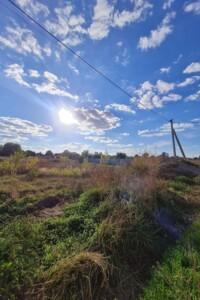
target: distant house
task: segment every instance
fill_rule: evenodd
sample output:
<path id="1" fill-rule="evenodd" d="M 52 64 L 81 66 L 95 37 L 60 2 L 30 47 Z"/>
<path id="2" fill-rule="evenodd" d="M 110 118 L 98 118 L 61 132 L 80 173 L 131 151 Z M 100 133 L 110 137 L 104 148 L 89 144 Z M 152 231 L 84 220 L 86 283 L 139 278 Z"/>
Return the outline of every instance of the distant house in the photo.
<path id="1" fill-rule="evenodd" d="M 122 165 L 130 161 L 132 159 L 130 158 L 121 159 L 115 158 L 108 158 L 106 164 L 109 165 L 115 166 L 120 165 Z M 101 163 L 101 158 L 94 158 L 90 157 L 92 158 L 88 158 L 88 162 L 90 163 L 99 164 Z"/>

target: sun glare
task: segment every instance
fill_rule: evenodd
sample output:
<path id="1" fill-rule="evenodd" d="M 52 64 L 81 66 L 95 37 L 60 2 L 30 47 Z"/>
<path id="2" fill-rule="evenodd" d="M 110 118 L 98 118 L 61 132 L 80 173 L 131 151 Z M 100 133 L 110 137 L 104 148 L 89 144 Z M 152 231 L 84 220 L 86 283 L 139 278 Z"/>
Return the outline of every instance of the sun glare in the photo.
<path id="1" fill-rule="evenodd" d="M 69 111 L 63 108 L 57 113 L 59 114 L 59 118 L 61 122 L 68 125 L 76 123 L 76 121 L 72 113 Z"/>

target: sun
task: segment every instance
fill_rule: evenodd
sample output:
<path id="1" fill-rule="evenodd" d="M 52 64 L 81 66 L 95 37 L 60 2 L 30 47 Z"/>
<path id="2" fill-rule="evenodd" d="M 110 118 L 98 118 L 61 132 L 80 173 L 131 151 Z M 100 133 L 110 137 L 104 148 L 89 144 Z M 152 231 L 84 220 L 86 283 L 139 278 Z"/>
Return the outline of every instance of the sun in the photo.
<path id="1" fill-rule="evenodd" d="M 58 113 L 60 122 L 61 122 L 68 125 L 77 123 L 77 122 L 72 113 L 72 112 L 69 111 L 63 108 L 62 107 Z"/>

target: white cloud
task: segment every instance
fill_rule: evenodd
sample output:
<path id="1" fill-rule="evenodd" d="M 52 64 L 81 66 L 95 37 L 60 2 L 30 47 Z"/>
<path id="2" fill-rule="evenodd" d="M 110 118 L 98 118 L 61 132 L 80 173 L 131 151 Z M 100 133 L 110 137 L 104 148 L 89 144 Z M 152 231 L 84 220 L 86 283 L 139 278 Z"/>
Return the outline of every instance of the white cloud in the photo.
<path id="1" fill-rule="evenodd" d="M 160 80 L 159 79 L 155 85 L 154 85 L 147 81 L 141 84 L 139 89 L 134 90 L 134 94 L 136 95 L 131 100 L 131 102 L 136 103 L 140 109 L 152 109 L 156 107 L 160 107 L 159 108 L 163 107 L 164 103 L 167 102 L 171 101 L 172 102 L 180 100 L 182 98 L 180 95 L 176 94 L 167 94 L 177 86 L 175 83 L 170 83 Z M 161 95 L 165 95 L 163 96 L 161 98 Z"/>
<path id="2" fill-rule="evenodd" d="M 35 0 L 16 0 L 16 3 L 20 5 L 22 9 L 24 9 L 26 13 L 33 16 L 37 16 L 40 13 L 42 13 L 46 18 L 49 14 L 49 10 L 47 6 Z"/>
<path id="3" fill-rule="evenodd" d="M 112 27 L 118 27 L 122 28 L 127 25 L 134 22 L 143 20 L 146 16 L 153 5 L 146 0 L 136 0 L 132 1 L 133 5 L 133 9 L 129 11 L 127 10 L 115 11 L 115 7 L 116 1 L 110 2 L 107 0 L 97 0 L 96 4 L 94 7 L 94 14 L 92 19 L 92 23 L 88 29 L 88 31 L 90 38 L 96 40 L 100 40 L 108 36 L 109 32 Z M 119 43 L 118 46 L 122 46 Z"/>
<path id="4" fill-rule="evenodd" d="M 44 76 L 49 82 L 53 83 L 58 82 L 58 77 L 54 74 L 50 72 L 46 71 L 44 72 Z"/>
<path id="5" fill-rule="evenodd" d="M 155 129 L 156 130 L 150 130 L 148 129 L 144 130 L 140 130 L 138 131 L 138 135 L 142 137 L 152 137 L 156 136 L 158 137 L 167 135 L 171 134 L 171 126 L 168 122 L 168 124 L 165 124 L 160 127 Z M 177 132 L 181 132 L 191 128 L 193 128 L 194 125 L 191 123 L 174 123 L 174 128 L 176 131 Z"/>
<path id="6" fill-rule="evenodd" d="M 119 151 L 120 148 L 124 153 L 124 149 L 125 150 L 128 148 L 132 148 L 133 146 L 133 144 L 122 144 L 118 143 L 120 144 L 111 143 L 106 146 L 113 147 L 115 147 L 113 148 Z"/>
<path id="7" fill-rule="evenodd" d="M 163 73 L 167 73 L 168 75 L 169 71 L 170 73 L 171 67 L 168 67 L 164 68 L 164 67 L 160 69 L 160 72 Z"/>
<path id="8" fill-rule="evenodd" d="M 197 81 L 200 80 L 200 76 L 192 76 L 194 77 L 187 78 L 182 82 L 178 84 L 177 83 L 177 87 L 183 87 L 193 84 Z"/>
<path id="9" fill-rule="evenodd" d="M 120 47 L 124 44 L 122 43 L 124 42 L 120 41 L 118 43 L 117 41 L 117 46 Z"/>
<path id="10" fill-rule="evenodd" d="M 174 64 L 178 64 L 179 62 L 183 57 L 183 56 L 184 55 L 180 54 L 177 59 L 172 63 Z"/>
<path id="11" fill-rule="evenodd" d="M 200 72 L 200 63 L 198 62 L 194 62 L 189 65 L 184 69 L 183 73 L 191 73 Z"/>
<path id="12" fill-rule="evenodd" d="M 63 39 L 63 42 L 67 44 L 69 46 L 74 46 L 80 44 L 82 41 L 82 35 L 87 34 L 87 31 L 83 26 L 85 22 L 83 16 L 73 14 L 74 8 L 74 6 L 69 3 L 64 7 L 60 8 L 55 8 L 55 13 L 56 17 L 46 20 L 45 25 L 45 27 L 57 36 L 58 36 Z"/>
<path id="13" fill-rule="evenodd" d="M 80 74 L 78 69 L 73 65 L 69 62 L 68 65 L 69 67 L 75 74 L 79 75 Z"/>
<path id="14" fill-rule="evenodd" d="M 166 93 L 174 89 L 175 85 L 174 83 L 168 83 L 164 81 L 160 80 L 158 80 L 156 86 L 158 90 L 161 94 L 164 93 Z"/>
<path id="15" fill-rule="evenodd" d="M 199 15 L 200 13 L 200 1 L 198 0 L 197 1 L 189 3 L 186 4 L 184 8 L 184 11 L 188 13 L 192 12 L 197 15 Z"/>
<path id="16" fill-rule="evenodd" d="M 91 109 L 87 108 L 76 108 L 72 110 L 72 112 L 74 117 L 77 121 L 78 128 L 80 132 L 87 134 L 89 133 L 102 134 L 106 131 L 109 130 L 116 128 L 120 126 L 120 122 L 119 124 L 120 119 L 111 113 L 107 111 L 103 111 L 98 109 L 92 108 Z"/>
<path id="17" fill-rule="evenodd" d="M 23 77 L 27 76 L 27 75 L 24 71 L 23 67 L 17 64 L 11 64 L 6 67 L 4 71 L 6 75 L 7 76 L 13 79 L 20 84 L 25 86 L 34 88 L 37 92 L 42 93 L 47 93 L 53 95 L 61 96 L 63 97 L 67 97 L 73 100 L 78 100 L 78 95 L 74 95 L 72 94 L 68 91 L 58 85 L 58 83 L 67 81 L 64 79 L 60 79 L 54 74 L 50 72 L 46 71 L 44 72 L 43 76 L 44 77 L 40 76 L 40 83 L 27 83 L 24 79 Z M 37 78 L 39 73 L 37 73 L 37 70 L 28 70 L 28 71 L 30 75 L 35 75 L 37 76 L 31 76 L 36 78 Z"/>
<path id="18" fill-rule="evenodd" d="M 155 48 L 161 44 L 166 38 L 169 34 L 171 34 L 173 30 L 173 26 L 170 24 L 172 19 L 174 19 L 176 15 L 175 11 L 171 13 L 168 13 L 161 23 L 157 28 L 157 29 L 151 31 L 150 35 L 148 36 L 141 37 L 138 44 L 138 48 L 139 48 L 142 50 L 147 50 L 150 48 Z"/>
<path id="19" fill-rule="evenodd" d="M 84 138 L 88 140 L 93 140 L 91 141 L 105 144 L 117 143 L 119 141 L 117 140 L 104 137 L 92 136 L 88 136 L 86 137 Z"/>
<path id="20" fill-rule="evenodd" d="M 129 106 L 123 104 L 113 103 L 111 104 L 106 106 L 105 108 L 106 110 L 113 109 L 117 111 L 122 111 L 131 113 L 135 114 L 135 111 Z"/>
<path id="21" fill-rule="evenodd" d="M 175 102 L 182 99 L 182 96 L 177 94 L 170 94 L 166 96 L 163 96 L 162 98 L 162 102 L 174 101 Z"/>
<path id="22" fill-rule="evenodd" d="M 117 12 L 114 13 L 113 21 L 113 25 L 114 27 L 117 26 L 121 28 L 125 27 L 124 26 L 129 24 L 133 22 L 140 21 L 145 18 L 145 17 L 149 11 L 153 6 L 152 4 L 145 0 L 136 0 L 131 2 L 135 3 L 134 4 L 134 7 L 132 11 L 123 10 L 122 12 L 117 11 Z"/>
<path id="23" fill-rule="evenodd" d="M 63 89 L 58 87 L 54 82 L 44 82 L 40 84 L 32 84 L 32 85 L 36 90 L 39 93 L 47 93 L 51 95 L 55 95 L 65 97 L 67 97 L 73 100 L 78 100 L 79 97 L 76 95 L 74 95 Z"/>
<path id="24" fill-rule="evenodd" d="M 124 48 L 124 49 L 119 52 L 119 53 L 115 58 L 115 62 L 116 62 L 124 66 L 127 66 L 129 62 L 130 56 L 128 52 L 127 48 Z"/>
<path id="25" fill-rule="evenodd" d="M 94 7 L 94 15 L 93 17 L 91 26 L 88 29 L 88 31 L 90 38 L 96 40 L 100 40 L 104 38 L 109 35 L 110 27 L 112 22 L 112 18 L 114 10 L 114 4 L 108 4 L 110 3 L 106 0 L 97 0 L 96 4 Z"/>
<path id="26" fill-rule="evenodd" d="M 23 85 L 29 87 L 31 86 L 22 78 L 26 76 L 26 74 L 23 69 L 19 64 L 10 64 L 12 65 L 8 65 L 4 70 L 5 73 L 7 77 L 9 77 L 13 79 L 21 85 Z"/>
<path id="27" fill-rule="evenodd" d="M 14 27 L 10 27 L 10 26 L 6 27 L 4 35 L 0 35 L 0 43 L 4 46 L 12 49 L 21 54 L 26 55 L 32 54 L 38 58 L 43 59 L 45 54 L 49 56 L 48 46 L 41 47 L 37 40 L 34 36 L 31 30 L 18 26 L 14 21 Z"/>
<path id="28" fill-rule="evenodd" d="M 169 9 L 175 0 L 165 0 L 163 4 L 163 8 L 164 10 Z"/>
<path id="29" fill-rule="evenodd" d="M 4 143 L 6 141 L 5 140 L 10 141 L 15 141 L 20 142 L 28 140 L 31 137 L 43 137 L 47 136 L 47 134 L 53 130 L 51 126 L 47 125 L 44 125 L 36 124 L 27 120 L 25 120 L 18 118 L 4 117 L 0 117 L 0 136 L 4 138 Z"/>
<path id="30" fill-rule="evenodd" d="M 200 100 L 200 90 L 194 94 L 189 95 L 189 96 L 185 99 L 191 101 L 195 101 Z"/>
<path id="31" fill-rule="evenodd" d="M 30 69 L 29 71 L 29 75 L 30 77 L 39 78 L 40 76 L 39 72 L 36 70 Z"/>
<path id="32" fill-rule="evenodd" d="M 200 122 L 200 118 L 196 118 L 194 119 L 190 120 L 193 122 Z"/>
<path id="33" fill-rule="evenodd" d="M 123 133 L 119 134 L 122 136 L 130 136 L 130 133 L 125 132 Z"/>
<path id="34" fill-rule="evenodd" d="M 90 145 L 82 143 L 73 142 L 71 143 L 62 144 L 57 146 L 56 147 L 55 151 L 58 152 L 63 152 L 64 150 L 68 150 L 72 152 L 76 152 L 80 153 L 85 150 L 89 150 L 90 149 Z"/>

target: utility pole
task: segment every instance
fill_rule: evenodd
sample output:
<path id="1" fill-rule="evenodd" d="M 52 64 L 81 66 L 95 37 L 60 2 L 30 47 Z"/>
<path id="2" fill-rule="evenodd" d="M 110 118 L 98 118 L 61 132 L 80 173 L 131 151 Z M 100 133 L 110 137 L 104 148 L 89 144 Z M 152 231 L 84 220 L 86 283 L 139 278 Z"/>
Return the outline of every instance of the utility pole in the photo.
<path id="1" fill-rule="evenodd" d="M 174 135 L 178 144 L 180 150 L 184 159 L 186 159 L 186 157 L 180 142 L 176 133 L 174 129 Z"/>
<path id="2" fill-rule="evenodd" d="M 174 119 L 170 120 L 171 128 L 172 139 L 173 149 L 174 157 L 176 157 L 176 151 L 175 138 L 176 140 L 182 155 L 185 160 L 186 158 L 184 151 L 180 142 L 174 128 L 173 127 L 173 120 Z"/>
<path id="3" fill-rule="evenodd" d="M 173 123 L 173 119 L 170 120 L 171 128 L 172 141 L 173 147 L 173 152 L 175 158 L 176 156 L 176 150 L 175 143 L 174 132 Z"/>

